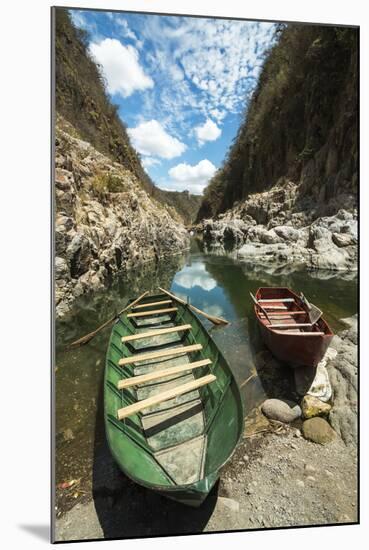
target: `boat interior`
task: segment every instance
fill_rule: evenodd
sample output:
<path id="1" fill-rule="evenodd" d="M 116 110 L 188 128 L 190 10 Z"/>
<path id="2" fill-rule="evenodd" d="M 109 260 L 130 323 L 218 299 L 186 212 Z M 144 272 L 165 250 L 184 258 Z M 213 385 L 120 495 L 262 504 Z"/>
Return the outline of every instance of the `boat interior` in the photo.
<path id="1" fill-rule="evenodd" d="M 105 383 L 110 396 L 106 413 L 108 422 L 135 447 L 139 446 L 145 459 L 159 465 L 162 471 L 161 484 L 186 485 L 195 483 L 224 463 L 232 451 L 239 436 L 239 428 L 227 426 L 227 411 L 231 409 L 235 419 L 240 415 L 239 405 L 235 404 L 235 383 L 228 365 L 203 326 L 186 306 L 176 302 L 164 294 L 144 297 L 119 318 L 113 329 L 107 360 L 108 365 Z M 223 446 L 219 446 L 218 438 L 220 429 L 228 429 L 229 433 Z M 136 475 L 139 470 L 136 463 L 135 468 Z M 143 475 L 149 475 L 143 469 Z"/>
<path id="2" fill-rule="evenodd" d="M 261 288 L 257 291 L 256 298 L 252 295 L 256 308 L 256 312 L 259 318 L 264 325 L 279 334 L 299 334 L 308 336 L 311 335 L 322 335 L 326 333 L 326 324 L 322 318 L 322 311 L 314 305 L 309 303 L 303 295 L 298 296 L 292 292 L 287 288 Z"/>

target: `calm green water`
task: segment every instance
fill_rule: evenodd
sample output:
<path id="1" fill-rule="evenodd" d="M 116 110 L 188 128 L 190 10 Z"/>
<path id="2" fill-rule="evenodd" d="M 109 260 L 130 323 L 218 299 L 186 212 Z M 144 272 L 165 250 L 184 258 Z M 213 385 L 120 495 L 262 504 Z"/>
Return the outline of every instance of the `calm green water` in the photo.
<path id="1" fill-rule="evenodd" d="M 202 319 L 227 359 L 241 387 L 246 414 L 272 392 L 274 387 L 260 376 L 255 367 L 255 354 L 263 349 L 253 317 L 249 291 L 254 292 L 260 286 L 286 286 L 304 293 L 307 298 L 322 309 L 326 319 L 335 332 L 341 328 L 340 319 L 357 313 L 357 284 L 355 275 L 349 274 L 294 272 L 288 273 L 286 269 L 275 273 L 261 270 L 223 255 L 206 254 L 201 249 L 201 244 L 194 240 L 190 252 L 164 261 L 157 265 L 147 265 L 138 272 L 132 272 L 128 280 L 120 279 L 110 288 L 91 297 L 80 299 L 69 316 L 56 324 L 56 471 L 57 482 L 83 477 L 81 487 L 88 492 L 90 487 L 94 449 L 104 437 L 101 418 L 101 395 L 104 361 L 109 335 L 109 329 L 104 330 L 91 343 L 81 348 L 67 351 L 66 344 L 94 329 L 123 307 L 128 297 L 137 296 L 145 290 L 155 291 L 160 286 L 170 289 L 179 296 L 186 299 L 201 309 L 211 314 L 224 317 L 232 323 L 226 327 L 213 327 L 209 322 Z M 278 373 L 279 378 L 289 373 Z"/>

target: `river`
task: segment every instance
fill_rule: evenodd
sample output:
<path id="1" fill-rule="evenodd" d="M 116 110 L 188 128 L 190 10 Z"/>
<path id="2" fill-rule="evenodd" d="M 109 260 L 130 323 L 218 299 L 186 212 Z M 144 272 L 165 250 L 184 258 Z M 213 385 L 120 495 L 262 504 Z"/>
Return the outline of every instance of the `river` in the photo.
<path id="1" fill-rule="evenodd" d="M 56 404 L 56 484 L 74 479 L 82 479 L 74 491 L 57 491 L 57 511 L 58 515 L 81 499 L 87 498 L 91 494 L 94 451 L 104 438 L 101 410 L 101 394 L 105 355 L 110 331 L 106 329 L 87 345 L 76 349 L 66 349 L 67 344 L 97 327 L 123 307 L 128 297 L 136 296 L 145 290 L 156 291 L 158 286 L 170 289 L 175 293 L 208 313 L 226 318 L 231 323 L 227 326 L 215 327 L 209 322 L 202 319 L 227 359 L 241 388 L 246 415 L 269 394 L 271 381 L 261 379 L 255 368 L 255 356 L 263 349 L 254 320 L 249 291 L 255 292 L 259 286 L 286 286 L 304 293 L 307 298 L 323 310 L 324 316 L 335 332 L 342 327 L 340 319 L 357 313 L 357 283 L 356 274 L 296 271 L 284 268 L 274 272 L 270 269 L 257 269 L 230 256 L 204 252 L 201 242 L 193 239 L 190 251 L 130 273 L 128 278 L 117 278 L 112 286 L 92 296 L 78 299 L 69 315 L 56 322 L 56 361 L 55 370 Z M 287 371 L 277 376 L 287 376 Z"/>

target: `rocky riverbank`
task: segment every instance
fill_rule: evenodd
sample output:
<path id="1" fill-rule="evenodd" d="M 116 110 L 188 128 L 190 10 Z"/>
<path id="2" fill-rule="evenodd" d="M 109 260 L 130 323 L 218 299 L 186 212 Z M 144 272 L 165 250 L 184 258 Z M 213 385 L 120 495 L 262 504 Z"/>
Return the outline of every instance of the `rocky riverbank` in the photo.
<path id="1" fill-rule="evenodd" d="M 324 197 L 317 200 L 302 195 L 301 184 L 297 185 L 284 179 L 268 191 L 251 194 L 246 201 L 237 204 L 216 219 L 206 219 L 197 225 L 196 230 L 203 235 L 204 241 L 208 248 L 223 251 L 232 250 L 238 258 L 255 264 L 280 266 L 287 265 L 302 268 L 333 270 L 356 270 L 358 250 L 357 243 L 357 216 L 355 196 L 348 194 L 344 194 L 325 203 Z"/>
<path id="2" fill-rule="evenodd" d="M 277 419 L 273 410 L 264 403 L 246 417 L 243 437 L 235 453 L 222 472 L 220 481 L 200 509 L 190 509 L 145 490 L 127 479 L 118 469 L 107 448 L 101 448 L 96 455 L 94 489 L 88 502 L 80 503 L 56 520 L 57 540 L 75 540 L 89 538 L 129 537 L 292 526 L 315 525 L 327 525 L 335 523 L 356 523 L 357 516 L 357 317 L 341 320 L 347 327 L 333 338 L 332 344 L 314 376 L 302 371 L 294 372 L 288 369 L 292 377 L 283 379 L 275 373 L 286 372 L 266 349 L 257 352 L 256 369 L 270 401 L 277 402 L 278 415 L 288 413 L 286 417 Z M 310 429 L 306 430 L 306 423 L 310 423 Z"/>
<path id="3" fill-rule="evenodd" d="M 164 256 L 174 254 L 189 247 L 189 239 L 187 231 L 172 208 L 163 206 L 147 193 L 132 172 L 100 153 L 88 143 L 80 139 L 71 125 L 59 116 L 56 128 L 55 181 L 56 216 L 55 223 L 55 291 L 57 316 L 62 316 L 68 311 L 76 297 L 101 288 L 119 271 L 124 272 L 146 262 L 155 261 Z"/>

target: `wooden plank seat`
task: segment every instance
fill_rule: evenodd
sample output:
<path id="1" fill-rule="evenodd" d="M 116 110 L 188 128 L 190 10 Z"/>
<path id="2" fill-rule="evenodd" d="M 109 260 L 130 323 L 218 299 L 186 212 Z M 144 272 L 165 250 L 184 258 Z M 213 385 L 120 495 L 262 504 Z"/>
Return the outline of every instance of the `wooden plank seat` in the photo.
<path id="1" fill-rule="evenodd" d="M 152 407 L 160 403 L 174 398 L 185 393 L 193 391 L 216 380 L 216 375 L 210 374 L 195 380 L 160 393 L 154 396 L 137 402 L 117 410 L 117 418 L 121 420 L 131 415 L 138 413 L 147 408 Z"/>
<path id="2" fill-rule="evenodd" d="M 311 327 L 314 326 L 310 323 L 284 323 L 286 324 L 279 323 L 275 323 L 277 324 L 272 324 L 266 325 L 270 328 L 296 328 L 307 327 Z"/>
<path id="3" fill-rule="evenodd" d="M 298 336 L 321 336 L 325 334 L 326 333 L 318 331 L 316 332 L 298 332 Z M 276 330 L 275 333 L 280 334 L 292 333 L 293 332 L 297 334 L 297 331 L 292 330 L 288 330 L 284 331 Z"/>
<path id="4" fill-rule="evenodd" d="M 131 313 L 127 314 L 127 317 L 130 318 L 140 317 L 152 315 L 156 315 L 157 316 L 178 311 L 178 308 L 174 307 L 172 308 L 165 308 L 156 310 L 152 310 L 143 312 Z"/>
<path id="5" fill-rule="evenodd" d="M 277 316 L 277 317 L 282 316 L 288 316 L 303 315 L 307 315 L 307 312 L 302 310 L 296 311 L 294 311 L 286 309 L 286 311 L 275 311 L 270 313 L 271 318 L 272 317 Z"/>
<path id="6" fill-rule="evenodd" d="M 187 346 L 176 347 L 155 352 L 138 354 L 123 358 L 119 360 L 119 365 L 122 366 L 134 363 L 152 359 L 159 359 L 159 358 L 173 355 L 177 355 L 196 351 L 200 351 L 202 348 L 202 344 L 195 344 Z"/>
<path id="7" fill-rule="evenodd" d="M 163 301 L 159 301 L 141 304 L 133 306 L 132 309 L 136 309 L 149 307 L 158 306 L 156 305 L 172 304 L 172 301 L 170 300 L 161 300 Z"/>
<path id="8" fill-rule="evenodd" d="M 142 339 L 149 338 L 171 333 L 189 330 L 193 327 L 189 323 L 184 325 L 180 325 L 162 329 L 158 329 L 123 337 L 121 339 L 123 343 Z"/>
<path id="9" fill-rule="evenodd" d="M 117 386 L 119 390 L 123 389 L 149 382 L 162 378 L 174 375 L 183 373 L 187 371 L 208 365 L 209 365 L 213 362 L 209 359 L 201 360 L 165 369 L 159 371 L 155 371 L 150 373 L 132 377 L 125 379 L 119 381 Z"/>
<path id="10" fill-rule="evenodd" d="M 274 299 L 261 299 L 257 300 L 259 304 L 260 303 L 276 303 L 274 302 L 280 303 L 278 302 L 287 303 L 291 303 L 295 302 L 294 298 L 276 298 Z"/>

